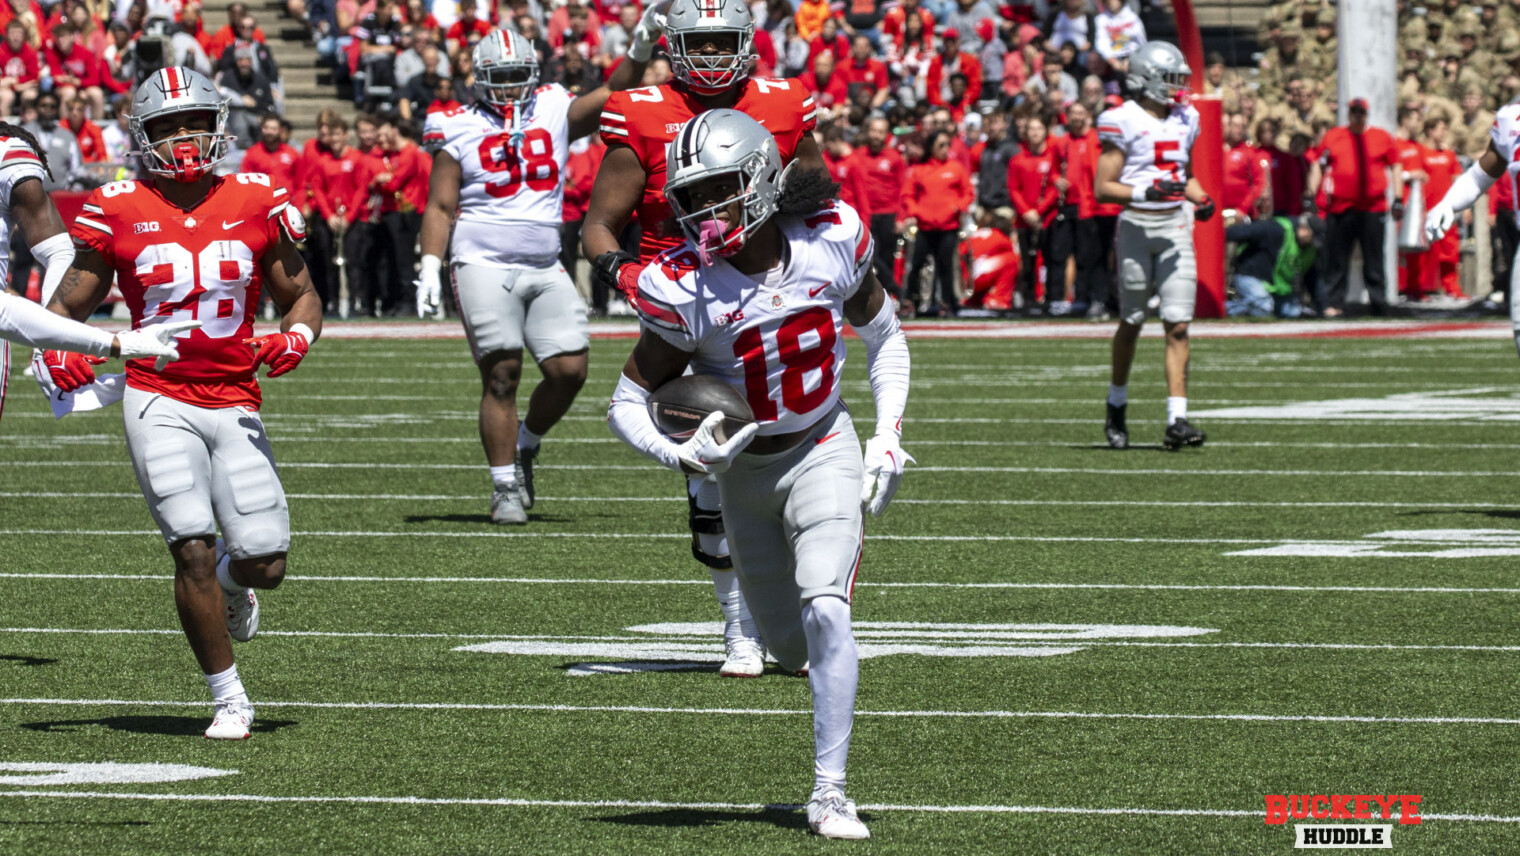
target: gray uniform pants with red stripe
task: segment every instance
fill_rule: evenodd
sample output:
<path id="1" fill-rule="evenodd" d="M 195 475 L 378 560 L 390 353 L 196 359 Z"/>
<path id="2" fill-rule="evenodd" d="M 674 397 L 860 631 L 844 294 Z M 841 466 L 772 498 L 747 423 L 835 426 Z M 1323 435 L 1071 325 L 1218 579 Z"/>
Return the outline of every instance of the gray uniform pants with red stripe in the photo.
<path id="1" fill-rule="evenodd" d="M 724 522 L 739 583 L 765 645 L 784 668 L 797 671 L 809 660 L 801 606 L 820 596 L 836 596 L 849 602 L 860 560 L 864 527 L 859 496 L 863 472 L 862 449 L 848 412 L 841 404 L 818 423 L 802 443 L 783 453 L 768 455 L 741 454 L 728 472 L 718 476 Z"/>

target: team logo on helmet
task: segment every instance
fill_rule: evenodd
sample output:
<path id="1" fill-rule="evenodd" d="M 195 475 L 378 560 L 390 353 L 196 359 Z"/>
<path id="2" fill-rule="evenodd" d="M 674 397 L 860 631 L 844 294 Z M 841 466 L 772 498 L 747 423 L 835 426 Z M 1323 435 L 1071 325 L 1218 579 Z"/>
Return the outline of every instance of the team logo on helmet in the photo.
<path id="1" fill-rule="evenodd" d="M 225 132 L 229 105 L 205 76 L 189 68 L 171 66 L 154 73 L 135 93 L 128 126 L 139 150 L 143 167 L 149 173 L 183 182 L 195 182 L 211 173 L 215 165 L 227 157 L 234 138 Z M 202 113 L 213 117 L 212 129 L 154 139 L 149 137 L 148 128 L 162 119 L 188 113 Z M 159 150 L 165 145 L 168 151 L 167 156 Z"/>

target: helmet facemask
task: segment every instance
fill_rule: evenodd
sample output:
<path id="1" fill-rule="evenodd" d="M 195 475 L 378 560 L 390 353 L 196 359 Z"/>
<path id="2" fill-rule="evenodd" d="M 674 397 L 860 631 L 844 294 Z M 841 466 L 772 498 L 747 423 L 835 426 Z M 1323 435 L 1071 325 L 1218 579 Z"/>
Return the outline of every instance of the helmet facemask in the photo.
<path id="1" fill-rule="evenodd" d="M 667 198 L 683 233 L 695 246 L 703 265 L 711 265 L 716 257 L 732 257 L 744 248 L 750 236 L 774 214 L 774 202 L 766 199 L 757 190 L 757 180 L 769 165 L 764 153 L 755 153 L 742 161 L 737 167 L 707 172 L 667 184 Z M 698 186 L 724 180 L 728 178 L 737 189 L 733 194 L 716 194 L 725 198 L 694 210 L 692 190 Z M 725 223 L 718 215 L 730 210 L 736 203 L 739 209 L 738 221 Z"/>
<path id="2" fill-rule="evenodd" d="M 673 75 L 693 91 L 702 94 L 718 94 L 731 88 L 748 76 L 753 62 L 753 28 L 706 28 L 681 32 L 667 31 L 667 41 Z M 711 42 L 721 52 L 725 46 L 718 43 L 732 38 L 733 52 L 698 53 L 705 46 Z"/>
<path id="3" fill-rule="evenodd" d="M 129 119 L 130 129 L 140 150 L 142 163 L 149 173 L 184 183 L 194 183 L 211 174 L 216 165 L 228 156 L 233 138 L 225 132 L 228 108 L 224 101 L 218 108 L 201 107 L 156 114 L 145 122 L 135 115 Z M 184 126 L 180 115 L 194 113 L 214 118 L 209 130 L 177 134 L 154 140 L 145 125 L 171 124 Z M 159 149 L 167 145 L 169 154 L 165 156 Z"/>
<path id="4" fill-rule="evenodd" d="M 475 78 L 474 89 L 479 99 L 504 115 L 509 115 L 513 110 L 531 97 L 538 84 L 539 69 L 536 63 L 522 62 L 493 64 L 485 68 L 477 67 L 474 72 Z"/>

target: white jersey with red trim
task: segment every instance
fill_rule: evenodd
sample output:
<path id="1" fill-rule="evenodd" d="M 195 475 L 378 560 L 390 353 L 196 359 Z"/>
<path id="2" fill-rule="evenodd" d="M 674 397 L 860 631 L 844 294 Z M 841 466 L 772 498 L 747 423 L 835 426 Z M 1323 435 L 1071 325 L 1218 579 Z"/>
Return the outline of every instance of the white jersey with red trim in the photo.
<path id="1" fill-rule="evenodd" d="M 1098 117 L 1097 130 L 1101 143 L 1114 145 L 1124 153 L 1125 161 L 1118 181 L 1132 187 L 1150 187 L 1161 180 L 1186 182 L 1190 153 L 1199 132 L 1200 123 L 1198 111 L 1190 105 L 1175 105 L 1164 120 L 1156 117 L 1135 101 L 1127 101 L 1121 105 L 1105 111 Z M 1145 210 L 1169 210 L 1182 206 L 1182 201 L 1164 202 L 1131 202 L 1128 207 Z"/>
<path id="2" fill-rule="evenodd" d="M 1517 174 L 1520 174 L 1520 162 L 1516 161 L 1517 150 L 1520 150 L 1520 103 L 1506 104 L 1496 112 L 1494 122 L 1490 131 L 1490 142 L 1506 163 L 1506 173 L 1503 180 L 1511 182 L 1511 191 L 1517 186 Z M 1520 198 L 1512 194 L 1515 210 L 1520 212 Z"/>
<path id="3" fill-rule="evenodd" d="M 838 400 L 846 352 L 842 331 L 844 302 L 855 293 L 873 258 L 871 234 L 852 207 L 837 201 L 811 217 L 779 219 L 789 258 L 761 279 L 742 274 L 720 258 L 707 266 L 700 265 L 695 248 L 688 242 L 659 254 L 641 273 L 635 303 L 643 328 L 691 355 L 693 372 L 718 376 L 744 394 L 760 424 L 760 435 L 786 434 L 807 428 L 828 413 Z"/>
<path id="4" fill-rule="evenodd" d="M 0 137 L 0 211 L 4 212 L 0 219 L 0 247 L 9 247 L 13 219 L 10 214 L 11 196 L 13 189 L 22 181 L 33 178 L 46 181 L 46 173 L 35 151 L 22 138 Z M 8 281 L 9 252 L 0 253 L 0 282 Z M 35 243 L 34 236 L 25 236 L 29 242 Z M 20 282 L 19 286 L 23 292 L 27 284 Z"/>
<path id="5" fill-rule="evenodd" d="M 437 144 L 460 164 L 459 211 L 451 245 L 453 261 L 500 267 L 544 268 L 558 261 L 563 210 L 563 175 L 569 149 L 569 106 L 575 96 L 557 83 L 539 87 L 524 107 L 519 127 L 522 137 L 516 150 L 512 145 L 512 123 L 480 105 L 429 114 L 423 137 Z"/>

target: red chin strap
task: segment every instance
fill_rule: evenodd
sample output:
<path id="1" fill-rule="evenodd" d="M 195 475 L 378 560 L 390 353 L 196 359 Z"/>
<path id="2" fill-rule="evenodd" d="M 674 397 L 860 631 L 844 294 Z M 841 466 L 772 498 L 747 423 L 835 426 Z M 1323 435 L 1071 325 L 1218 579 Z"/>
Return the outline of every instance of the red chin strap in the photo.
<path id="1" fill-rule="evenodd" d="M 207 168 L 205 161 L 198 146 L 194 142 L 186 141 L 175 144 L 171 151 L 171 164 L 176 180 L 187 182 L 197 181 L 206 175 Z"/>

